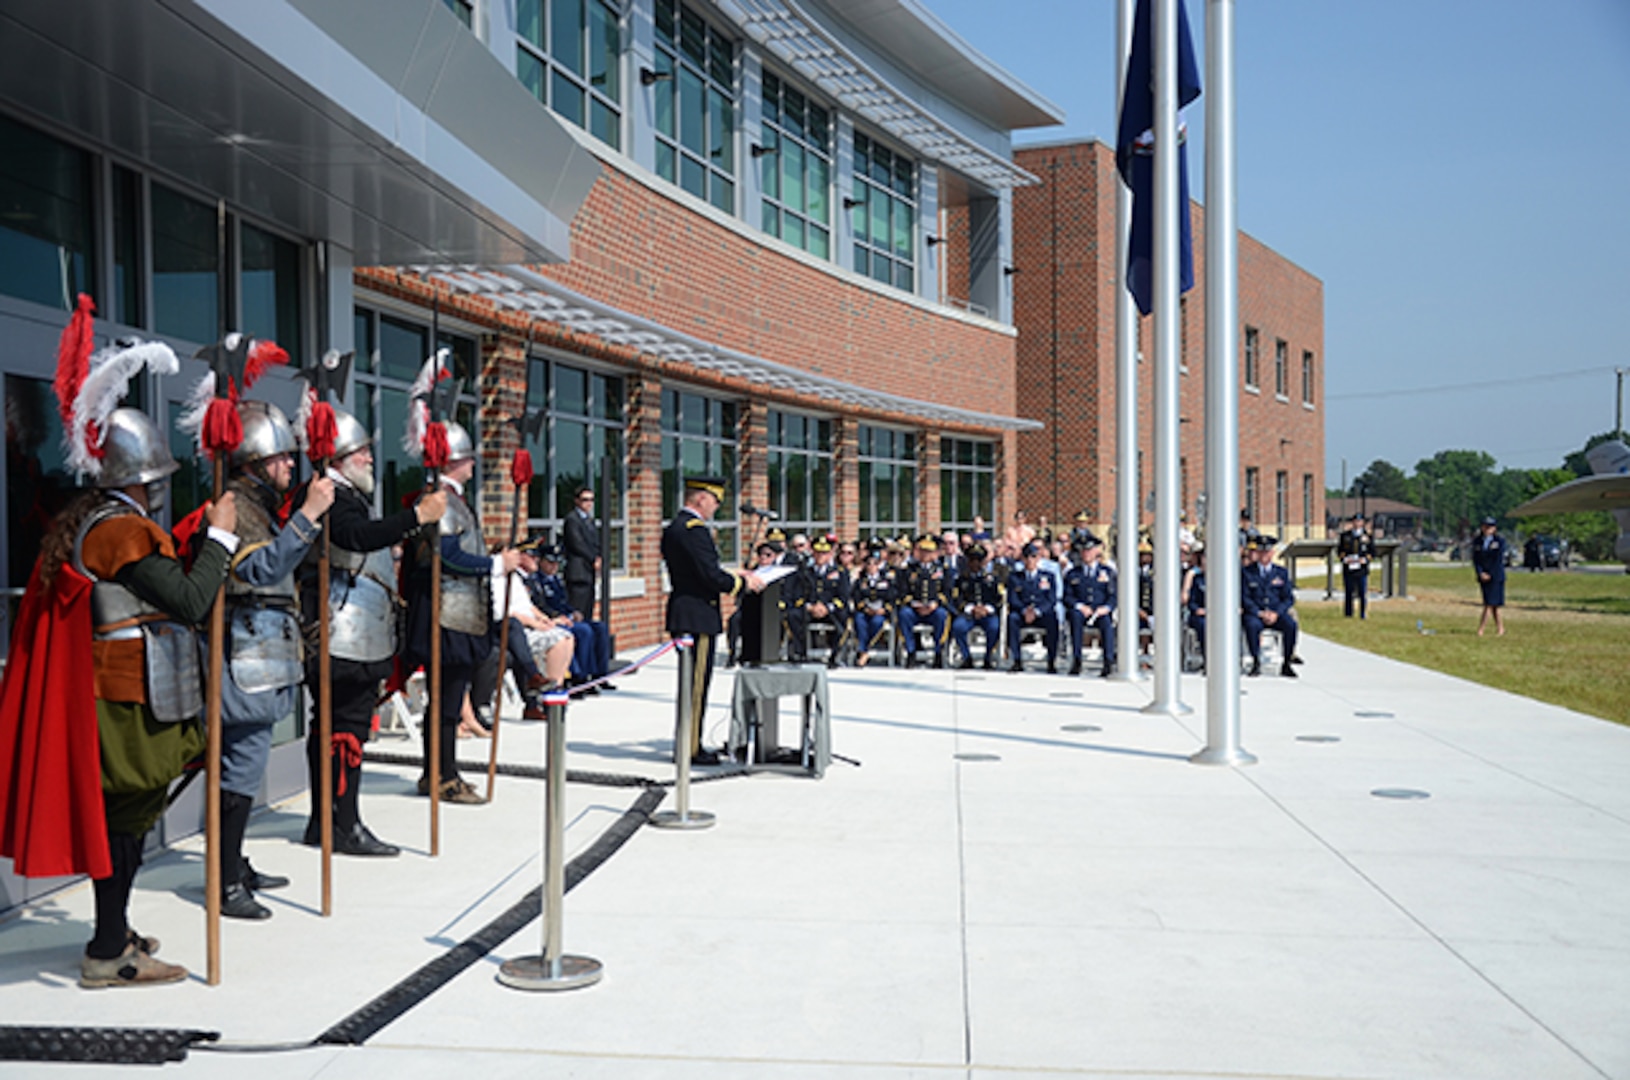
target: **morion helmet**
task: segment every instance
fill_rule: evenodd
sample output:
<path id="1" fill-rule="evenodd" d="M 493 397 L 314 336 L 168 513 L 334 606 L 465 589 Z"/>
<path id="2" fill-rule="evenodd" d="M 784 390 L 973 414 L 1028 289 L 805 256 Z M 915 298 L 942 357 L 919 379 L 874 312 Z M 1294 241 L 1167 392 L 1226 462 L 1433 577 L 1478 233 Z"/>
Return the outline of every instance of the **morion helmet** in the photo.
<path id="1" fill-rule="evenodd" d="M 121 488 L 137 484 L 148 484 L 166 478 L 179 468 L 179 464 L 173 457 L 164 436 L 145 413 L 131 408 L 118 408 L 111 413 L 107 421 L 100 472 L 95 481 L 97 487 L 105 489 Z"/>
<path id="2" fill-rule="evenodd" d="M 238 409 L 243 431 L 243 440 L 231 454 L 230 465 L 235 470 L 279 455 L 296 453 L 298 448 L 293 429 L 285 414 L 273 403 L 255 400 L 239 402 Z"/>

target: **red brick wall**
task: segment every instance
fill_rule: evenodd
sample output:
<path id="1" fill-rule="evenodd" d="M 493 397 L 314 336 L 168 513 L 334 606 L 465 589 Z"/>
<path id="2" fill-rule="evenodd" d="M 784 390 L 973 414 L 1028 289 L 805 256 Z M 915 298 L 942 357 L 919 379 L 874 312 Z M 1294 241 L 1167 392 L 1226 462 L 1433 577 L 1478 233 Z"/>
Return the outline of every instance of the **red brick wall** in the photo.
<path id="1" fill-rule="evenodd" d="M 987 413 L 1014 415 L 1014 335 L 1001 329 L 951 317 L 802 264 L 770 241 L 739 234 L 607 167 L 573 224 L 573 262 L 536 269 L 577 292 L 696 337 L 800 369 L 909 397 Z M 483 298 L 450 294 L 438 292 L 443 313 L 483 327 L 480 393 L 485 442 L 482 449 L 485 483 L 481 516 L 489 542 L 507 540 L 514 487 L 507 482 L 517 436 L 504 422 L 518 410 L 525 383 L 524 352 L 529 331 L 536 345 L 585 356 L 621 369 L 627 376 L 629 575 L 642 579 L 646 595 L 614 602 L 612 628 L 624 650 L 651 644 L 662 637 L 660 389 L 668 381 L 732 397 L 741 403 L 739 441 L 743 501 L 766 503 L 765 417 L 768 407 L 798 408 L 835 416 L 837 437 L 835 511 L 841 534 L 854 535 L 858 524 L 854 438 L 856 423 L 874 421 L 917 429 L 936 461 L 940 430 L 996 440 L 1006 461 L 1014 460 L 1010 434 L 972 428 L 925 428 L 922 421 L 896 414 L 834 410 L 831 404 L 754 386 L 580 334 L 497 307 Z M 354 274 L 357 286 L 413 304 L 428 314 L 435 289 L 425 280 L 387 268 L 362 268 Z M 939 511 L 937 477 L 923 475 L 920 526 L 936 525 Z M 998 472 L 998 516 L 1012 511 L 1012 476 Z"/>
<path id="2" fill-rule="evenodd" d="M 1097 141 L 1020 150 L 1014 158 L 1044 183 L 1015 192 L 1015 311 L 1019 415 L 1047 421 L 1048 431 L 1018 434 L 1017 498 L 1026 512 L 1064 522 L 1084 507 L 1095 522 L 1105 527 L 1114 517 L 1116 453 L 1114 331 L 1115 176 L 1112 150 Z M 1245 326 L 1259 329 L 1262 393 L 1245 391 L 1241 359 L 1240 430 L 1241 471 L 1254 465 L 1261 473 L 1258 524 L 1265 530 L 1300 536 L 1306 523 L 1320 536 L 1323 519 L 1324 400 L 1323 283 L 1243 232 L 1239 238 L 1241 358 Z M 1200 203 L 1190 205 L 1197 284 L 1186 296 L 1182 358 L 1187 368 L 1180 381 L 1180 453 L 1186 463 L 1185 511 L 1195 519 L 1195 496 L 1204 490 L 1204 348 L 1205 214 Z M 1139 441 L 1143 451 L 1140 501 L 1146 506 L 1153 469 L 1153 327 L 1148 318 L 1140 320 Z M 1288 401 L 1276 400 L 1273 388 L 1274 342 L 1285 339 L 1289 353 Z M 1315 356 L 1314 408 L 1301 402 L 1301 356 L 1305 349 Z M 1289 474 L 1288 521 L 1274 520 L 1274 478 L 1281 469 Z M 1314 505 L 1311 522 L 1303 522 L 1302 475 L 1313 475 Z M 1231 524 L 1237 507 L 1221 511 Z"/>

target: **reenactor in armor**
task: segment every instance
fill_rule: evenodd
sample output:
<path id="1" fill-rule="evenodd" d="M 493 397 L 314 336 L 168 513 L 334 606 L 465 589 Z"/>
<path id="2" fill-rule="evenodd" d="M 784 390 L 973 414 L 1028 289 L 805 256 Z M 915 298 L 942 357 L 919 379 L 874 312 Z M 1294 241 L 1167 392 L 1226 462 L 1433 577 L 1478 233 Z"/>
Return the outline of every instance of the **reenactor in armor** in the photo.
<path id="1" fill-rule="evenodd" d="M 1065 573 L 1063 587 L 1064 604 L 1073 642 L 1073 654 L 1070 674 L 1077 675 L 1082 671 L 1085 630 L 1090 627 L 1098 633 L 1103 657 L 1101 676 L 1107 677 L 1114 673 L 1116 662 L 1116 638 L 1114 615 L 1117 602 L 1116 571 L 1101 560 L 1102 544 L 1098 537 L 1089 531 L 1075 545 L 1081 559 Z"/>
<path id="2" fill-rule="evenodd" d="M 982 543 L 974 543 L 967 552 L 967 566 L 953 585 L 952 604 L 956 612 L 952 622 L 952 635 L 962 655 L 961 669 L 973 668 L 974 664 L 969 638 L 970 631 L 977 626 L 984 634 L 985 652 L 982 666 L 988 670 L 993 668 L 998 647 L 1000 627 L 999 614 L 1002 604 L 1003 590 L 987 561 L 987 551 Z"/>
<path id="3" fill-rule="evenodd" d="M 294 572 L 318 538 L 319 523 L 334 499 L 334 483 L 318 477 L 305 487 L 303 500 L 284 525 L 279 524 L 284 498 L 294 475 L 297 441 L 288 420 L 275 404 L 244 400 L 238 407 L 244 438 L 229 460 L 232 476 L 226 489 L 235 497 L 239 543 L 226 584 L 226 644 L 221 696 L 222 742 L 220 811 L 222 916 L 258 920 L 270 918 L 273 912 L 255 899 L 254 892 L 288 885 L 287 877 L 256 872 L 243 855 L 244 833 L 269 760 L 273 726 L 292 712 L 303 675 L 302 640 Z"/>
<path id="4" fill-rule="evenodd" d="M 331 754 L 333 852 L 356 856 L 396 856 L 400 849 L 377 838 L 360 818 L 359 801 L 362 754 L 381 689 L 402 646 L 401 609 L 393 548 L 417 535 L 423 526 L 441 519 L 448 497 L 441 491 L 421 498 L 413 508 L 397 510 L 381 519 L 373 518 L 372 507 L 375 482 L 371 435 L 350 413 L 335 407 L 337 434 L 326 477 L 334 483 L 334 499 L 327 521 L 330 537 L 329 659 L 331 694 L 331 743 L 323 747 L 315 724 L 306 741 L 312 803 L 303 843 L 320 845 L 319 799 L 321 755 Z M 318 547 L 313 546 L 300 570 L 302 614 L 309 648 L 306 675 L 313 696 L 317 691 L 318 671 L 315 661 Z"/>
<path id="5" fill-rule="evenodd" d="M 944 649 L 949 636 L 950 620 L 948 608 L 951 584 L 938 557 L 938 539 L 932 534 L 924 534 L 917 542 L 916 548 L 918 559 L 907 568 L 900 593 L 901 601 L 898 611 L 899 630 L 904 646 L 907 668 L 915 666 L 915 628 L 923 622 L 931 626 L 934 654 L 933 666 L 937 669 L 944 667 Z"/>
<path id="6" fill-rule="evenodd" d="M 861 571 L 853 585 L 851 598 L 855 613 L 855 628 L 857 639 L 856 667 L 865 667 L 869 662 L 870 650 L 876 646 L 892 616 L 896 594 L 894 574 L 882 564 L 882 547 L 874 541 L 868 548 Z"/>
<path id="7" fill-rule="evenodd" d="M 66 561 L 91 582 L 92 662 L 110 874 L 93 878 L 97 930 L 82 960 L 80 984 L 88 988 L 173 982 L 187 977 L 185 968 L 155 960 L 158 942 L 135 933 L 126 922 L 130 894 L 142 857 L 143 839 L 165 810 L 169 785 L 205 747 L 200 649 L 194 627 L 206 617 L 238 548 L 236 498 L 229 492 L 204 511 L 207 528 L 189 572 L 179 561 L 170 536 L 152 519 L 163 510 L 171 475 L 179 466 L 169 453 L 168 442 L 144 413 L 121 407 L 108 418 L 97 491 L 66 508 L 42 544 L 41 579 L 46 585 Z"/>
<path id="8" fill-rule="evenodd" d="M 807 598 L 803 609 L 806 619 L 805 627 L 814 622 L 829 622 L 836 628 L 829 633 L 827 667 L 837 667 L 841 649 L 851 634 L 850 618 L 852 613 L 849 576 L 834 560 L 832 540 L 824 536 L 815 539 L 812 545 L 814 560 L 806 574 Z"/>
<path id="9" fill-rule="evenodd" d="M 408 670 L 421 666 L 429 669 L 431 641 L 430 559 L 441 558 L 440 625 L 436 630 L 441 636 L 440 702 L 428 702 L 423 732 L 426 765 L 417 785 L 420 795 L 429 795 L 431 723 L 440 722 L 440 798 L 447 802 L 475 805 L 485 799 L 459 775 L 456 758 L 457 730 L 475 670 L 492 649 L 490 579 L 496 562 L 507 575 L 519 565 L 519 553 L 510 548 L 488 557 L 481 526 L 464 497 L 465 487 L 473 475 L 476 454 L 469 433 L 457 422 L 446 422 L 447 462 L 440 474 L 440 493 L 445 495 L 445 511 L 440 520 L 439 551 L 433 551 L 423 535 L 411 547 L 412 562 L 407 576 L 408 632 L 405 652 Z"/>

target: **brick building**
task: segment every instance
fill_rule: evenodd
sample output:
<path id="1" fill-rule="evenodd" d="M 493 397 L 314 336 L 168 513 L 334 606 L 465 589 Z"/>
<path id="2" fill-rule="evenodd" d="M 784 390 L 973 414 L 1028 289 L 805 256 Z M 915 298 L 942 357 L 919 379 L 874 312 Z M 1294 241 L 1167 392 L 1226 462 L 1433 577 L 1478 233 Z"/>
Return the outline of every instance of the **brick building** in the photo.
<path id="1" fill-rule="evenodd" d="M 1019 415 L 1044 421 L 1044 429 L 1017 435 L 1019 507 L 1062 523 L 1084 508 L 1099 529 L 1106 529 L 1115 517 L 1115 200 L 1117 184 L 1113 148 L 1093 140 L 1020 147 L 1014 159 L 1043 182 L 1014 193 L 1014 322 L 1019 329 L 1017 393 Z M 1283 537 L 1322 535 L 1324 525 L 1323 282 L 1243 232 L 1239 237 L 1240 415 L 1241 493 L 1260 529 Z M 1180 408 L 1181 506 L 1191 522 L 1200 520 L 1204 478 L 1205 212 L 1199 203 L 1191 203 L 1196 285 L 1182 297 Z M 1152 522 L 1153 371 L 1139 359 L 1140 490 L 1145 524 Z M 1139 356 L 1152 355 L 1152 319 L 1143 318 L 1139 328 Z"/>
<path id="2" fill-rule="evenodd" d="M 56 341 L 80 291 L 98 302 L 98 342 L 132 334 L 169 341 L 184 360 L 180 376 L 138 378 L 128 400 L 169 431 L 204 366 L 190 357 L 230 329 L 279 341 L 301 365 L 331 347 L 357 351 L 344 404 L 375 432 L 379 510 L 418 489 L 423 473 L 399 445 L 411 382 L 426 356 L 444 346 L 462 386 L 456 415 L 482 443 L 476 487 L 489 540 L 505 539 L 514 491 L 506 490 L 522 402 L 545 413 L 529 447 L 539 474 L 523 497 L 528 530 L 557 531 L 577 486 L 613 472 L 597 509 L 612 520 L 613 626 L 626 648 L 657 640 L 664 588 L 657 541 L 687 472 L 723 472 L 732 484 L 717 529 L 727 559 L 737 558 L 753 527 L 741 505 L 773 508 L 787 527 L 867 537 L 998 518 L 1016 502 L 1015 434 L 1038 424 L 1021 416 L 1014 380 L 1012 193 L 1036 179 L 1011 159 L 1011 132 L 1061 122 L 1061 111 L 981 56 L 913 0 L 814 0 L 775 6 L 731 0 L 258 0 L 135 0 L 110 6 L 70 0 L 0 10 L 0 392 L 7 423 L 6 468 L 0 476 L 0 586 L 16 605 L 47 522 L 72 493 L 51 386 Z M 279 725 L 265 795 L 278 799 L 304 785 L 302 710 Z M 207 496 L 210 469 L 177 433 L 171 516 L 183 515 Z M 294 414 L 301 384 L 275 370 L 253 392 Z M 197 805 L 178 805 L 171 818 L 190 829 Z"/>

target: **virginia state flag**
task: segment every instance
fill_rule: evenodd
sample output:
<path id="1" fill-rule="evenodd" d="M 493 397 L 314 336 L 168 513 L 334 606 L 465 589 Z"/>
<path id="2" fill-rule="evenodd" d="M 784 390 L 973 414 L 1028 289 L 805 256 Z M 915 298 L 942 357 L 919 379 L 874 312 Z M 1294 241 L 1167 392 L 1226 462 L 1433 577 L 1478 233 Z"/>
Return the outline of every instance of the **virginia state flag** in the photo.
<path id="1" fill-rule="evenodd" d="M 1153 304 L 1153 237 L 1154 233 L 1153 170 L 1154 77 L 1152 51 L 1152 6 L 1155 0 L 1138 0 L 1116 144 L 1117 169 L 1133 195 L 1133 206 L 1127 273 L 1130 290 L 1141 313 L 1150 314 Z M 1176 0 L 1178 23 L 1177 73 L 1178 109 L 1188 105 L 1201 94 L 1201 83 L 1183 0 Z M 1180 134 L 1178 166 L 1180 239 L 1180 293 L 1192 289 L 1194 282 L 1186 147 Z"/>

